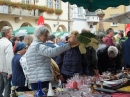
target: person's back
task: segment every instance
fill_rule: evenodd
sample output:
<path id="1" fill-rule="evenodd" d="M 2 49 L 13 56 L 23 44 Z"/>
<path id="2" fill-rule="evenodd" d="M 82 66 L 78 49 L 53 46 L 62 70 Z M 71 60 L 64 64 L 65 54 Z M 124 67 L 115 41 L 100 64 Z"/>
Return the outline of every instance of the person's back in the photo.
<path id="1" fill-rule="evenodd" d="M 12 75 L 13 73 L 12 78 L 12 82 L 13 86 L 15 86 L 24 87 L 25 85 L 25 79 L 26 79 L 21 66 L 19 60 L 20 62 L 20 58 L 23 56 L 19 54 L 15 54 L 14 58 L 12 60 L 12 64 L 13 62 L 12 67 Z"/>
<path id="2" fill-rule="evenodd" d="M 130 30 L 127 34 L 128 38 L 129 37 L 124 43 L 123 48 L 124 60 L 126 67 L 126 68 L 130 68 L 130 58 L 129 60 L 130 56 Z"/>

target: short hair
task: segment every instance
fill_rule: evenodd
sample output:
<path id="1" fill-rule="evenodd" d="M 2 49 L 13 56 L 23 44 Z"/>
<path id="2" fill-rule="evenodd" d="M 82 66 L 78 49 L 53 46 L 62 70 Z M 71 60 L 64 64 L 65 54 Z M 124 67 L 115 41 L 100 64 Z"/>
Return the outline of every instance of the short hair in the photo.
<path id="1" fill-rule="evenodd" d="M 70 32 L 72 33 L 70 34 L 74 34 L 76 36 L 80 33 L 76 30 L 74 30 Z"/>
<path id="2" fill-rule="evenodd" d="M 19 39 L 21 42 L 23 41 L 25 36 L 20 36 Z"/>
<path id="3" fill-rule="evenodd" d="M 114 30 L 112 28 L 108 28 L 106 31 L 106 34 L 108 34 Z"/>
<path id="4" fill-rule="evenodd" d="M 124 37 L 124 31 L 123 30 L 119 30 L 118 34 L 122 37 Z"/>
<path id="5" fill-rule="evenodd" d="M 130 31 L 127 32 L 127 37 L 130 37 Z"/>
<path id="6" fill-rule="evenodd" d="M 34 32 L 34 36 L 39 39 L 40 36 L 45 33 L 49 33 L 49 29 L 46 27 L 42 25 L 40 25 L 37 27 L 36 28 Z"/>
<path id="7" fill-rule="evenodd" d="M 114 46 L 110 46 L 108 49 L 108 54 L 114 56 L 115 58 L 118 54 L 118 49 Z"/>
<path id="8" fill-rule="evenodd" d="M 2 37 L 6 37 L 6 34 L 9 33 L 9 32 L 12 28 L 8 26 L 4 26 L 1 31 L 1 33 Z"/>
<path id="9" fill-rule="evenodd" d="M 90 30 L 89 30 L 85 28 L 83 28 L 81 32 L 82 33 L 91 33 Z"/>
<path id="10" fill-rule="evenodd" d="M 24 37 L 24 43 L 28 46 L 30 46 L 31 42 L 32 44 L 33 38 L 31 35 L 28 35 Z"/>
<path id="11" fill-rule="evenodd" d="M 60 41 L 65 41 L 65 39 L 66 41 L 65 36 L 61 36 L 60 39 Z"/>
<path id="12" fill-rule="evenodd" d="M 102 42 L 103 37 L 105 37 L 104 33 L 100 32 L 99 33 L 97 36 L 100 42 L 103 43 L 103 40 Z"/>
<path id="13" fill-rule="evenodd" d="M 56 38 L 55 35 L 52 34 L 48 36 L 48 40 L 52 40 L 51 41 Z"/>

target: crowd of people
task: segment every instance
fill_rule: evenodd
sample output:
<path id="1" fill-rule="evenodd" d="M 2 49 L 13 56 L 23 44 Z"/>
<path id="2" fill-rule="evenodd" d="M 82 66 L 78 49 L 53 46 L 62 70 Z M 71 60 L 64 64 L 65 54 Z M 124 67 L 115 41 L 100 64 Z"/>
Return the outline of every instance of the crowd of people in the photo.
<path id="1" fill-rule="evenodd" d="M 27 85 L 27 83 L 29 83 L 31 88 L 31 90 L 37 90 L 38 88 L 38 83 L 36 83 L 40 80 L 42 82 L 41 85 L 42 88 L 48 88 L 49 81 L 50 82 L 57 83 L 54 79 L 55 71 L 52 65 L 52 59 L 55 61 L 58 66 L 59 71 L 56 72 L 58 72 L 56 76 L 56 78 L 62 82 L 62 83 L 66 83 L 69 78 L 73 77 L 74 74 L 77 73 L 83 76 L 89 76 L 100 75 L 104 72 L 109 71 L 114 74 L 123 69 L 130 68 L 130 60 L 129 62 L 130 54 L 130 50 L 129 52 L 130 44 L 130 30 L 127 34 L 128 39 L 125 38 L 122 30 L 119 30 L 118 34 L 117 35 L 115 39 L 114 34 L 114 32 L 112 28 L 107 29 L 105 33 L 100 32 L 97 36 L 99 40 L 98 48 L 96 49 L 95 50 L 92 46 L 86 47 L 86 54 L 81 54 L 78 45 L 79 43 L 76 38 L 79 33 L 91 33 L 91 32 L 84 28 L 81 32 L 76 31 L 71 31 L 70 35 L 68 36 L 62 36 L 57 39 L 54 35 L 50 35 L 48 28 L 44 26 L 39 26 L 36 28 L 33 36 L 30 35 L 17 37 L 12 37 L 12 31 L 11 27 L 5 26 L 4 26 L 1 31 L 2 38 L 0 40 L 0 93 L 0 97 L 10 97 L 11 89 L 10 91 L 11 86 L 18 86 L 17 91 L 28 91 L 30 90 Z M 2 95 L 3 93 L 4 91 L 4 96 Z"/>

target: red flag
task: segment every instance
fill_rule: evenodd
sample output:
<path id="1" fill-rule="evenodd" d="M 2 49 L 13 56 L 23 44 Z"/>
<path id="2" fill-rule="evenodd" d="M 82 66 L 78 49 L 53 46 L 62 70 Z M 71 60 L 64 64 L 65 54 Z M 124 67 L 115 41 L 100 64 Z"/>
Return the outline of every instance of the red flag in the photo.
<path id="1" fill-rule="evenodd" d="M 38 20 L 38 25 L 44 25 L 44 17 L 42 16 L 40 16 Z"/>
<path id="2" fill-rule="evenodd" d="M 128 31 L 130 31 L 130 24 L 126 24 L 125 32 L 125 36 L 127 36 Z"/>

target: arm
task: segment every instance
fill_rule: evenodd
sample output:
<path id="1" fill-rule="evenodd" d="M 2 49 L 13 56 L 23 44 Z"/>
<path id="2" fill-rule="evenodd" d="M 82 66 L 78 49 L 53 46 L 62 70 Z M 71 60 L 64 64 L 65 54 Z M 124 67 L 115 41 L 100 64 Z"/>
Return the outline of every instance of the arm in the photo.
<path id="1" fill-rule="evenodd" d="M 64 53 L 60 54 L 56 59 L 56 62 L 59 67 L 60 71 L 63 63 L 63 61 Z"/>
<path id="2" fill-rule="evenodd" d="M 12 60 L 14 55 L 12 47 L 12 44 L 11 43 L 6 47 L 5 52 L 6 64 L 7 64 L 8 74 L 12 74 L 12 71 L 11 66 Z"/>
<path id="3" fill-rule="evenodd" d="M 69 43 L 65 44 L 64 45 L 59 47 L 51 48 L 42 44 L 39 44 L 38 49 L 37 48 L 38 53 L 44 56 L 49 57 L 54 57 L 59 55 L 65 51 L 70 49 L 71 48 Z"/>

